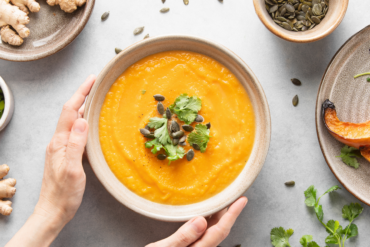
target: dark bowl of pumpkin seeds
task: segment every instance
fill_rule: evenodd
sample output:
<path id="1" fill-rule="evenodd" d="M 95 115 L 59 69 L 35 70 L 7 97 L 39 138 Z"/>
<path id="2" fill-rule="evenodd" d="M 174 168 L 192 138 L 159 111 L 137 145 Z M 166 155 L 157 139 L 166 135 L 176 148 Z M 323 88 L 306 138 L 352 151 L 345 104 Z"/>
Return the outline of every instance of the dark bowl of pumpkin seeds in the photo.
<path id="1" fill-rule="evenodd" d="M 343 19 L 347 10 L 349 0 L 266 0 L 253 0 L 256 12 L 262 22 L 272 33 L 281 38 L 292 42 L 301 43 L 307 43 L 319 40 L 325 37 L 331 33 L 336 29 Z"/>

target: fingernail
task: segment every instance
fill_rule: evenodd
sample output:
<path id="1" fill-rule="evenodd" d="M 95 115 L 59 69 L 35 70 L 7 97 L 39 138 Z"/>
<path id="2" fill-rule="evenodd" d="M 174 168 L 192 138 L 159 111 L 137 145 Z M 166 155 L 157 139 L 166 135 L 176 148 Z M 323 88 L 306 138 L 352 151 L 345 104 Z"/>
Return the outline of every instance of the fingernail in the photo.
<path id="1" fill-rule="evenodd" d="M 77 119 L 74 124 L 73 127 L 73 131 L 79 133 L 83 133 L 86 129 L 87 124 L 85 120 L 83 119 Z"/>
<path id="2" fill-rule="evenodd" d="M 246 197 L 245 200 L 243 208 L 247 205 L 248 201 L 248 199 Z"/>
<path id="3" fill-rule="evenodd" d="M 194 230 L 198 233 L 203 233 L 205 230 L 207 226 L 206 222 L 205 221 L 202 217 L 198 217 L 194 219 L 192 223 L 191 221 L 191 228 L 192 226 Z"/>

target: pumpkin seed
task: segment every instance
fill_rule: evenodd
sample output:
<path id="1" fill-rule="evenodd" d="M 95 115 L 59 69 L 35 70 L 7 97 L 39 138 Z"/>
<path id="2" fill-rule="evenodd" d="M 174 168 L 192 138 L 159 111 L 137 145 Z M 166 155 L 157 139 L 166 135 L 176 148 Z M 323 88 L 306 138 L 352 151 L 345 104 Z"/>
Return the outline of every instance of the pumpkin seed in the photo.
<path id="1" fill-rule="evenodd" d="M 160 115 L 163 115 L 165 113 L 165 109 L 163 104 L 160 102 L 158 102 L 157 106 L 157 110 Z"/>
<path id="2" fill-rule="evenodd" d="M 169 12 L 170 8 L 163 8 L 159 11 L 162 13 L 166 13 Z"/>
<path id="3" fill-rule="evenodd" d="M 204 121 L 204 119 L 201 115 L 197 115 L 196 119 L 195 117 L 195 122 L 199 122 L 200 123 Z"/>
<path id="4" fill-rule="evenodd" d="M 196 150 L 200 150 L 200 146 L 198 144 L 194 143 L 193 142 L 192 147 Z"/>
<path id="5" fill-rule="evenodd" d="M 217 0 L 222 3 L 223 3 L 223 0 Z"/>
<path id="6" fill-rule="evenodd" d="M 176 121 L 172 120 L 171 123 L 170 128 L 170 132 L 172 133 L 180 131 L 180 127 L 178 123 Z"/>
<path id="7" fill-rule="evenodd" d="M 101 20 L 104 21 L 109 17 L 110 12 L 109 11 L 102 14 L 104 15 L 101 16 Z"/>
<path id="8" fill-rule="evenodd" d="M 210 122 L 206 124 L 207 129 L 210 129 L 211 127 L 211 123 Z"/>
<path id="9" fill-rule="evenodd" d="M 311 18 L 314 23 L 316 24 L 320 24 L 321 20 L 317 17 L 316 16 L 312 16 Z"/>
<path id="10" fill-rule="evenodd" d="M 140 129 L 140 133 L 143 135 L 147 135 L 151 134 L 150 130 L 146 129 L 145 127 L 144 129 Z"/>
<path id="11" fill-rule="evenodd" d="M 162 0 L 162 3 L 165 3 L 166 0 Z"/>
<path id="12" fill-rule="evenodd" d="M 172 135 L 172 137 L 177 139 L 182 137 L 183 135 L 184 137 L 184 132 L 180 130 L 181 131 L 174 132 Z"/>
<path id="13" fill-rule="evenodd" d="M 186 146 L 186 142 L 179 142 L 179 145 L 182 146 Z"/>
<path id="14" fill-rule="evenodd" d="M 183 125 L 182 127 L 185 131 L 190 132 L 194 130 L 194 128 L 192 126 L 188 125 Z"/>
<path id="15" fill-rule="evenodd" d="M 145 35 L 143 39 L 145 39 L 149 38 L 149 34 Z"/>
<path id="16" fill-rule="evenodd" d="M 156 101 L 164 101 L 165 99 L 165 97 L 159 94 L 157 94 L 153 96 Z"/>
<path id="17" fill-rule="evenodd" d="M 184 4 L 187 5 L 189 4 L 189 0 L 183 0 Z"/>
<path id="18" fill-rule="evenodd" d="M 298 95 L 295 95 L 292 101 L 294 107 L 295 106 L 296 107 L 298 105 L 299 101 Z"/>
<path id="19" fill-rule="evenodd" d="M 295 185 L 295 181 L 289 181 L 284 183 L 286 184 L 284 185 L 289 186 L 294 186 Z"/>
<path id="20" fill-rule="evenodd" d="M 297 86 L 301 86 L 302 84 L 300 80 L 295 78 L 291 79 L 292 83 Z"/>
<path id="21" fill-rule="evenodd" d="M 164 154 L 159 154 L 158 156 L 157 154 L 157 159 L 160 160 L 164 160 L 168 157 Z"/>
<path id="22" fill-rule="evenodd" d="M 171 119 L 172 118 L 172 114 L 169 108 L 167 108 L 166 111 L 166 117 L 167 119 Z"/>
<path id="23" fill-rule="evenodd" d="M 185 135 L 179 139 L 179 142 L 185 142 L 187 137 Z"/>
<path id="24" fill-rule="evenodd" d="M 134 30 L 133 34 L 136 35 L 141 34 L 144 30 L 145 27 L 143 26 L 141 27 L 139 27 Z"/>
<path id="25" fill-rule="evenodd" d="M 177 146 L 179 143 L 179 139 L 173 139 L 172 141 L 174 146 Z"/>
<path id="26" fill-rule="evenodd" d="M 155 139 L 155 138 L 154 134 L 151 133 L 149 134 L 143 136 L 149 139 Z"/>
<path id="27" fill-rule="evenodd" d="M 190 161 L 194 158 L 195 154 L 193 150 L 191 148 L 187 153 L 186 157 L 188 161 Z"/>
<path id="28" fill-rule="evenodd" d="M 284 22 L 283 24 L 282 22 L 282 27 L 287 30 L 292 31 L 292 27 L 286 22 Z"/>
<path id="29" fill-rule="evenodd" d="M 150 130 L 150 126 L 149 128 L 148 123 L 145 127 L 145 129 Z"/>
<path id="30" fill-rule="evenodd" d="M 115 48 L 115 53 L 118 54 L 123 50 L 119 48 Z"/>

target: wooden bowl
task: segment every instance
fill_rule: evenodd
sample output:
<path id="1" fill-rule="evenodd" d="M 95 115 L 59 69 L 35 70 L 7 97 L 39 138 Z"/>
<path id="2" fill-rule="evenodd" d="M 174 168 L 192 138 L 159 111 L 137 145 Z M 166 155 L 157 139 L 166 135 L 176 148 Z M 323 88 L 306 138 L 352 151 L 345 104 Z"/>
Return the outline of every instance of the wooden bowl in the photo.
<path id="1" fill-rule="evenodd" d="M 14 109 L 14 98 L 12 93 L 10 89 L 5 82 L 1 76 L 0 77 L 0 88 L 2 89 L 4 96 L 5 102 L 5 106 L 3 114 L 1 118 L 0 119 L 0 131 L 4 129 L 7 126 L 11 119 L 13 115 Z"/>
<path id="2" fill-rule="evenodd" d="M 300 32 L 289 31 L 281 27 L 274 22 L 272 18 L 268 13 L 265 7 L 265 0 L 253 0 L 255 10 L 258 16 L 264 25 L 274 34 L 279 37 L 288 41 L 299 43 L 305 43 L 314 42 L 324 38 L 330 34 L 336 29 L 343 19 L 347 10 L 349 0 L 330 0 L 329 5 L 328 13 L 319 25 L 308 31 Z"/>
<path id="3" fill-rule="evenodd" d="M 228 206 L 244 193 L 252 184 L 261 170 L 267 154 L 270 141 L 271 129 L 269 107 L 262 88 L 256 77 L 251 70 L 241 59 L 228 49 L 218 44 L 195 37 L 175 35 L 171 36 L 162 36 L 143 40 L 125 49 L 109 62 L 99 75 L 86 102 L 85 117 L 90 127 L 87 146 L 87 155 L 90 163 L 97 177 L 109 192 L 121 203 L 136 212 L 154 219 L 166 221 L 186 221 L 197 215 L 208 216 Z M 241 173 L 232 184 L 218 194 L 204 201 L 190 205 L 174 206 L 161 204 L 149 201 L 139 196 L 128 189 L 117 179 L 108 166 L 101 149 L 99 137 L 99 119 L 101 108 L 108 90 L 118 77 L 131 65 L 145 57 L 153 54 L 172 50 L 185 50 L 204 54 L 218 61 L 228 68 L 239 80 L 243 85 L 250 98 L 255 112 L 256 130 L 254 146 L 249 159 Z"/>
<path id="4" fill-rule="evenodd" d="M 30 36 L 24 39 L 24 43 L 18 47 L 3 43 L 0 38 L 0 59 L 23 62 L 21 61 L 31 61 L 40 59 L 56 53 L 64 48 L 74 40 L 84 28 L 90 17 L 96 0 L 87 0 L 86 4 L 76 10 L 72 13 L 66 13 L 60 9 L 59 5 L 55 6 L 50 6 L 44 1 L 38 1 L 41 7 L 39 13 L 29 13 L 30 23 L 26 25 L 30 30 Z"/>

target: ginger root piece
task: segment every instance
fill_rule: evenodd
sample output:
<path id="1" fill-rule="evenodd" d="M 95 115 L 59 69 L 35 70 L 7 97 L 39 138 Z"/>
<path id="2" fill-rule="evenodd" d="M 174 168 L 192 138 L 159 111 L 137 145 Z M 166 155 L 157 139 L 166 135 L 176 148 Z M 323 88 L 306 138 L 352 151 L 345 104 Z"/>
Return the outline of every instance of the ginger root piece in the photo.
<path id="1" fill-rule="evenodd" d="M 17 31 L 18 35 L 22 38 L 28 37 L 30 33 L 29 29 L 25 25 L 29 23 L 29 18 L 26 13 L 22 11 L 17 7 L 10 4 L 8 0 L 0 0 L 0 27 L 9 25 L 13 27 Z M 10 29 L 5 27 L 5 29 L 1 33 L 5 35 L 5 40 L 2 35 L 2 40 L 5 42 L 9 42 L 9 44 L 14 45 L 19 45 L 20 39 L 14 37 L 13 35 L 17 35 Z"/>
<path id="2" fill-rule="evenodd" d="M 51 6 L 59 5 L 62 10 L 68 13 L 70 13 L 74 12 L 77 8 L 78 7 L 80 7 L 85 4 L 87 0 L 47 0 L 47 3 Z"/>
<path id="3" fill-rule="evenodd" d="M 15 46 L 19 46 L 23 44 L 23 39 L 16 34 L 12 29 L 10 29 L 9 25 L 8 25 L 1 27 L 0 33 L 2 40 L 5 42 Z"/>
<path id="4" fill-rule="evenodd" d="M 19 9 L 28 14 L 29 13 L 28 9 L 32 12 L 39 12 L 40 8 L 39 2 L 38 4 L 35 0 L 10 0 L 15 6 L 19 7 Z"/>
<path id="5" fill-rule="evenodd" d="M 11 206 L 12 202 L 8 201 L 2 201 L 1 199 L 5 198 L 9 198 L 13 197 L 16 191 L 17 190 L 13 187 L 16 185 L 16 180 L 12 178 L 10 178 L 6 179 L 0 180 L 0 214 L 5 215 L 7 215 L 6 216 L 11 214 L 12 210 Z M 6 165 L 1 165 L 0 168 L 0 179 L 7 175 L 9 171 L 9 167 Z"/>

